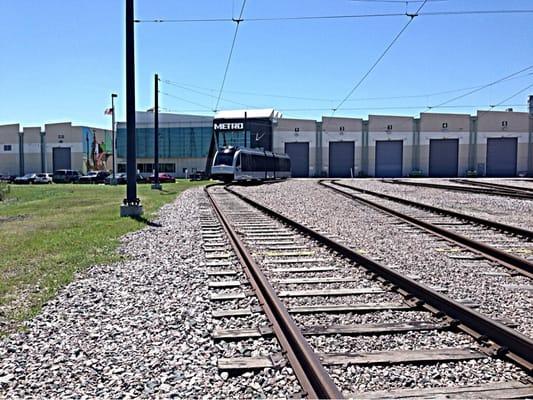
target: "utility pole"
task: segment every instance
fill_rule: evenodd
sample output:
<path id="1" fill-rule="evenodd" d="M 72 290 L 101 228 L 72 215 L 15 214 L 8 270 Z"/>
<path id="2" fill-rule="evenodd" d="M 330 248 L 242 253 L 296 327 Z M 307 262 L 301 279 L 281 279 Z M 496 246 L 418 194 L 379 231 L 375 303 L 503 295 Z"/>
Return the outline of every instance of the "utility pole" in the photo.
<path id="1" fill-rule="evenodd" d="M 126 35 L 126 97 L 127 148 L 127 187 L 126 196 L 120 209 L 120 216 L 127 216 L 138 217 L 142 214 L 143 209 L 137 194 L 136 180 L 137 176 L 136 151 L 135 134 L 136 136 L 135 111 L 135 64 L 134 41 L 134 0 L 126 0 L 126 11 L 125 15 Z"/>
<path id="2" fill-rule="evenodd" d="M 246 149 L 247 145 L 247 111 L 245 111 L 244 116 L 244 125 L 243 123 L 244 131 L 244 146 Z M 251 144 L 250 142 L 250 146 L 251 148 Z M 251 143 L 251 140 L 250 141 Z"/>
<path id="3" fill-rule="evenodd" d="M 529 113 L 529 135 L 527 144 L 528 144 L 527 158 L 527 162 L 528 176 L 533 176 L 533 95 L 528 97 Z"/>
<path id="4" fill-rule="evenodd" d="M 158 83 L 159 81 L 158 74 L 155 74 L 154 79 L 154 181 L 150 188 L 160 190 L 162 189 L 159 179 L 159 136 L 158 105 Z"/>
<path id="5" fill-rule="evenodd" d="M 115 158 L 116 160 L 115 150 L 116 146 L 115 139 L 115 110 L 114 99 L 119 96 L 118 95 L 113 93 L 111 95 L 112 109 L 111 107 L 112 115 L 112 176 L 111 183 L 112 185 L 116 185 L 116 163 Z"/>

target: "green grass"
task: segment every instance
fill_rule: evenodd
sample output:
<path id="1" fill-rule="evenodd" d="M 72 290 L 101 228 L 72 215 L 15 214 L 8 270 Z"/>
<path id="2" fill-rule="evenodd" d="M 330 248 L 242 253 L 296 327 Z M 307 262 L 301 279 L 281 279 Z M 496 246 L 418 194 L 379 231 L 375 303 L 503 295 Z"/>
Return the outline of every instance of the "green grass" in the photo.
<path id="1" fill-rule="evenodd" d="M 44 303 L 55 295 L 60 288 L 72 281 L 76 273 L 96 264 L 111 263 L 121 259 L 115 251 L 121 236 L 128 232 L 141 229 L 161 206 L 173 200 L 185 189 L 205 184 L 201 182 L 178 181 L 174 184 L 164 184 L 161 192 L 150 189 L 150 185 L 138 185 L 138 195 L 144 207 L 144 221 L 119 217 L 119 205 L 125 195 L 125 186 L 80 185 L 64 184 L 40 186 L 11 186 L 8 198 L 0 204 L 0 336 L 20 327 L 22 321 L 36 315 Z"/>

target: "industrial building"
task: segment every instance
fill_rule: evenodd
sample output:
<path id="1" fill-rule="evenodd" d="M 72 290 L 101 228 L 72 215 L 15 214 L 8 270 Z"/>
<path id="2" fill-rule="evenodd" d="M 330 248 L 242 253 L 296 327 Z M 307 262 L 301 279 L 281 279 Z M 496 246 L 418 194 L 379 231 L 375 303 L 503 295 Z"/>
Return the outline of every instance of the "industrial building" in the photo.
<path id="1" fill-rule="evenodd" d="M 478 111 L 475 116 L 466 114 L 421 113 L 419 118 L 404 116 L 369 115 L 368 119 L 323 116 L 321 121 L 286 118 L 273 109 L 238 110 L 217 112 L 214 117 L 159 113 L 159 150 L 160 170 L 181 178 L 197 171 L 209 171 L 216 149 L 224 145 L 243 146 L 290 154 L 292 177 L 394 177 L 417 176 L 442 177 L 465 176 L 533 176 L 533 96 L 529 97 L 530 112 L 498 111 Z M 111 169 L 111 131 L 62 123 L 45 125 L 45 129 L 35 128 L 21 128 L 18 124 L 0 126 L 0 174 L 19 174 L 30 172 L 51 171 L 62 168 L 72 168 L 84 172 L 88 169 Z M 137 168 L 142 175 L 153 174 L 154 142 L 154 112 L 136 112 Z M 126 122 L 118 122 L 116 140 L 117 172 L 126 172 Z"/>
<path id="2" fill-rule="evenodd" d="M 159 171 L 168 173 L 177 177 L 184 177 L 188 174 L 205 170 L 207 158 L 213 130 L 213 118 L 200 116 L 159 113 Z M 154 112 L 136 112 L 136 146 L 137 168 L 141 174 L 147 176 L 153 173 L 154 147 Z M 117 172 L 126 172 L 126 122 L 118 122 L 117 127 L 116 150 L 117 158 Z"/>
<path id="3" fill-rule="evenodd" d="M 20 127 L 20 124 L 0 125 L 0 174 L 21 176 L 27 173 L 52 172 L 59 169 L 74 169 L 83 172 L 94 169 L 112 169 L 111 151 L 112 135 L 110 130 L 83 126 L 73 126 L 71 122 L 45 124 L 43 129 L 39 127 Z"/>
<path id="4" fill-rule="evenodd" d="M 271 109 L 222 112 L 216 114 L 213 122 L 214 132 L 207 167 L 217 147 L 224 145 L 246 145 L 276 152 L 285 152 L 291 156 L 292 177 L 355 177 L 360 176 L 383 177 L 422 176 L 439 177 L 468 176 L 502 176 L 533 175 L 533 145 L 532 141 L 533 97 L 530 97 L 530 113 L 507 111 L 478 111 L 476 116 L 463 114 L 421 113 L 419 118 L 396 116 L 370 115 L 367 120 L 339 117 L 323 117 L 321 121 L 283 118 L 281 114 Z"/>

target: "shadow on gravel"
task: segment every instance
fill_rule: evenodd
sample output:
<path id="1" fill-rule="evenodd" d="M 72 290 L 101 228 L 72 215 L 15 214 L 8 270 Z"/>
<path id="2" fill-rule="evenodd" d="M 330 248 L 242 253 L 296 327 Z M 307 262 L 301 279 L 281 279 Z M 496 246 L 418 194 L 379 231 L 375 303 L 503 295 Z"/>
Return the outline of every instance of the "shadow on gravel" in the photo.
<path id="1" fill-rule="evenodd" d="M 141 216 L 131 216 L 129 217 L 137 221 L 145 224 L 152 227 L 162 227 L 162 225 L 149 220 Z"/>

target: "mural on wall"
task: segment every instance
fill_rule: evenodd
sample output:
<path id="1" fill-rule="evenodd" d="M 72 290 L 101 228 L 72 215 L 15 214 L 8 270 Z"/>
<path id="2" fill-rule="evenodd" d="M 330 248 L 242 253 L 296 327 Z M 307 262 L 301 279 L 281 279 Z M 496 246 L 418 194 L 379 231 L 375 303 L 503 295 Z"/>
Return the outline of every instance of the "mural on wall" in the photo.
<path id="1" fill-rule="evenodd" d="M 111 155 L 111 138 L 107 131 L 102 131 L 97 134 L 96 129 L 92 129 L 87 127 L 82 128 L 84 158 L 87 170 L 108 170 L 107 162 Z"/>

